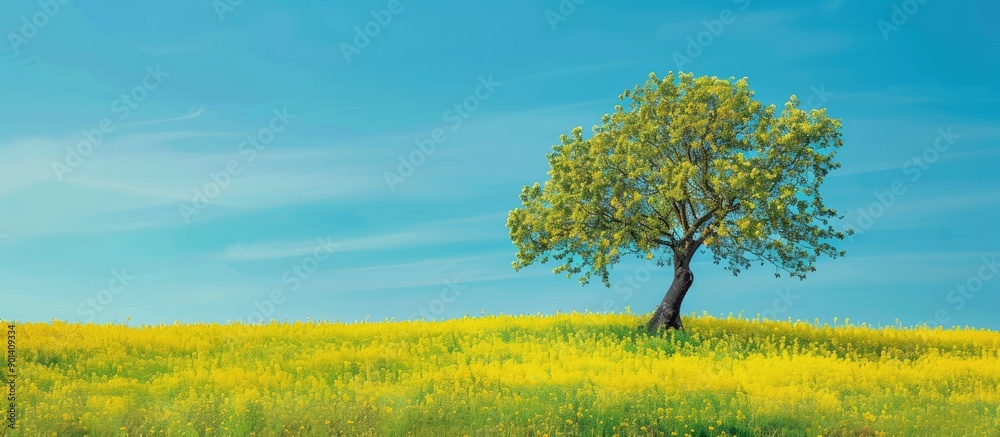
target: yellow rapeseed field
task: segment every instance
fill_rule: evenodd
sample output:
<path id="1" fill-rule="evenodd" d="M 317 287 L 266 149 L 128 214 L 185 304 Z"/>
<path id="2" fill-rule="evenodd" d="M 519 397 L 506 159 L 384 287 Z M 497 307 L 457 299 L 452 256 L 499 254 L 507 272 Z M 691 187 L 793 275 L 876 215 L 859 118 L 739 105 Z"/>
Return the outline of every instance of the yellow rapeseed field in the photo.
<path id="1" fill-rule="evenodd" d="M 817 436 L 1000 436 L 1000 333 L 974 329 L 884 328 L 797 322 L 765 322 L 703 316 L 684 319 L 687 331 L 648 336 L 641 327 L 646 316 L 632 315 L 563 314 L 554 316 L 486 317 L 433 322 L 227 324 L 184 324 L 135 327 L 54 322 L 17 325 L 18 428 L 3 428 L 0 435 L 117 436 L 164 435 L 174 436 L 377 435 L 477 436 L 574 435 L 729 436 L 774 435 Z"/>

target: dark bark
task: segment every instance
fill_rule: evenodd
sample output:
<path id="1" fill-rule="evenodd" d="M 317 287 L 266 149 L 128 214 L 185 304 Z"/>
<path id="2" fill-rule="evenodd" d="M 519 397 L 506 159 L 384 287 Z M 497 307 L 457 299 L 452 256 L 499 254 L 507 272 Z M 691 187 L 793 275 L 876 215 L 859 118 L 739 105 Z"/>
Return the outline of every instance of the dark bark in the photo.
<path id="1" fill-rule="evenodd" d="M 676 329 L 683 330 L 680 314 L 681 303 L 693 282 L 694 276 L 690 269 L 690 255 L 680 254 L 674 256 L 674 278 L 663 299 L 657 308 L 647 326 L 649 332 L 653 333 L 663 329 Z"/>

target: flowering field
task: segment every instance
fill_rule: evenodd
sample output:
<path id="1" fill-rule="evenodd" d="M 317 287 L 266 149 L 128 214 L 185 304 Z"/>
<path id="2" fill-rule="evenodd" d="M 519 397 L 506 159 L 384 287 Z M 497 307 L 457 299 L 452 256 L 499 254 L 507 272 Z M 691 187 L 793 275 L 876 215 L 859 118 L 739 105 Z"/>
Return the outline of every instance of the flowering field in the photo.
<path id="1" fill-rule="evenodd" d="M 729 436 L 768 435 L 875 435 L 1000 436 L 1000 333 L 974 330 L 889 329 L 696 317 L 684 320 L 687 332 L 650 337 L 640 327 L 646 319 L 635 315 L 569 315 L 544 317 L 482 317 L 439 322 L 391 322 L 358 324 L 304 323 L 248 326 L 208 324 L 135 327 L 54 323 L 17 325 L 18 428 L 0 430 L 0 435 L 172 435 L 430 435 L 628 435 Z"/>

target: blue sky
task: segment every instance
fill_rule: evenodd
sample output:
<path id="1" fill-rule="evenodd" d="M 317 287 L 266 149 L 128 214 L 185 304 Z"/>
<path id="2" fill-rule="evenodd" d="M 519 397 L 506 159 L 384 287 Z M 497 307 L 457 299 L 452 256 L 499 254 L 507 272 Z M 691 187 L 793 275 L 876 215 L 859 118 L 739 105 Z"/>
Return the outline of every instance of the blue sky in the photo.
<path id="1" fill-rule="evenodd" d="M 823 261 L 806 281 L 773 278 L 773 267 L 755 267 L 735 279 L 703 253 L 694 260 L 696 280 L 682 310 L 721 314 L 741 311 L 773 317 L 914 324 L 926 321 L 1000 329 L 1000 273 L 993 279 L 1000 242 L 998 230 L 1000 141 L 1000 90 L 997 85 L 1000 5 L 988 0 L 762 2 L 758 0 L 683 2 L 521 1 L 456 2 L 366 1 L 337 6 L 319 1 L 216 3 L 200 1 L 104 3 L 51 1 L 6 3 L 0 25 L 0 316 L 9 319 L 148 323 L 275 319 L 353 320 L 573 311 L 652 311 L 669 285 L 670 272 L 635 260 L 617 266 L 610 290 L 597 282 L 583 288 L 541 264 L 514 273 L 505 219 L 523 185 L 547 179 L 545 153 L 574 126 L 590 127 L 614 107 L 619 92 L 645 80 L 648 73 L 682 69 L 700 75 L 747 77 L 762 102 L 781 104 L 792 94 L 843 119 L 842 166 L 824 186 L 828 205 L 849 211 L 844 225 L 864 230 L 844 244 L 848 257 Z"/>

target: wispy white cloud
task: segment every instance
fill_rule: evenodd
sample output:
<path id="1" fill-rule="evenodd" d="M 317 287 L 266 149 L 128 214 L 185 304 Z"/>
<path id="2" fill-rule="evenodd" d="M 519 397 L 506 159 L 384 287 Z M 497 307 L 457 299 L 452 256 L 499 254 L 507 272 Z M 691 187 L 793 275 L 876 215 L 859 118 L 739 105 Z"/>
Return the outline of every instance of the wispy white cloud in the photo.
<path id="1" fill-rule="evenodd" d="M 530 73 L 504 80 L 505 82 L 514 83 L 543 79 L 556 78 L 571 75 L 577 75 L 600 71 L 616 70 L 634 67 L 641 65 L 643 61 L 639 60 L 624 60 L 618 61 L 572 66 Z"/>
<path id="2" fill-rule="evenodd" d="M 831 178 L 851 176 L 866 174 L 876 173 L 888 170 L 899 170 L 902 166 L 902 161 L 884 161 L 886 162 L 864 163 L 854 163 L 842 166 L 844 167 L 829 174 Z"/>
<path id="3" fill-rule="evenodd" d="M 128 126 L 133 126 L 155 124 L 168 122 L 188 120 L 197 118 L 201 116 L 205 108 L 193 108 L 189 112 L 184 115 L 176 117 L 153 120 L 138 122 L 129 123 Z"/>
<path id="4" fill-rule="evenodd" d="M 69 185 L 125 194 L 131 194 L 144 197 L 153 198 L 160 198 L 175 201 L 190 201 L 191 195 L 181 191 L 174 191 L 159 189 L 155 187 L 144 186 L 126 182 L 103 179 L 89 176 L 83 176 L 69 179 L 65 182 Z"/>
<path id="5" fill-rule="evenodd" d="M 536 269 L 530 272 L 526 271 L 516 272 L 510 267 L 511 253 L 489 253 L 480 255 L 433 258 L 414 262 L 389 264 L 330 270 L 318 274 L 315 283 L 310 282 L 310 288 L 317 291 L 336 293 L 379 290 L 441 285 L 445 279 L 456 279 L 463 283 L 469 283 L 552 275 L 545 269 Z"/>
<path id="6" fill-rule="evenodd" d="M 957 214 L 972 208 L 981 207 L 985 205 L 993 205 L 1000 201 L 1000 192 L 996 191 L 968 192 L 944 191 L 938 191 L 926 194 L 908 196 L 905 192 L 898 204 L 893 205 L 888 211 L 894 215 L 917 219 L 931 216 L 952 215 Z"/>
<path id="7" fill-rule="evenodd" d="M 400 231 L 343 239 L 334 239 L 337 245 L 337 253 L 371 250 L 391 250 L 443 244 L 496 239 L 496 234 L 482 231 L 482 225 L 502 222 L 504 214 L 491 214 L 470 217 L 432 221 L 415 225 Z M 242 261 L 304 256 L 311 255 L 319 243 L 314 239 L 308 240 L 234 244 L 227 248 L 218 258 L 233 261 Z"/>
<path id="8" fill-rule="evenodd" d="M 854 163 L 845 165 L 841 168 L 831 173 L 829 177 L 839 177 L 852 176 L 876 173 L 892 170 L 899 172 L 903 169 L 906 159 L 901 159 L 894 161 L 888 161 L 868 163 Z M 965 152 L 950 152 L 939 154 L 940 158 L 934 164 L 936 165 L 941 162 L 958 161 L 988 157 L 1000 155 L 1000 150 L 974 150 Z"/>
<path id="9" fill-rule="evenodd" d="M 139 226 L 160 227 L 184 224 L 178 209 L 182 203 L 192 203 L 197 192 L 212 184 L 224 185 L 210 201 L 209 208 L 222 208 L 219 216 L 304 202 L 360 197 L 377 192 L 385 185 L 378 168 L 365 168 L 363 151 L 357 149 L 343 150 L 333 147 L 321 149 L 273 145 L 258 152 L 254 160 L 240 154 L 238 139 L 217 141 L 221 146 L 204 147 L 208 152 L 178 150 L 173 143 L 190 140 L 215 142 L 210 138 L 231 135 L 213 132 L 152 131 L 126 134 L 106 139 L 59 181 L 53 169 L 53 163 L 65 163 L 67 146 L 79 142 L 78 138 L 40 137 L 0 142 L 0 212 L 13 239 L 55 234 L 90 233 L 96 229 L 131 230 Z M 239 174 L 225 174 L 232 161 L 239 165 Z"/>
<path id="10" fill-rule="evenodd" d="M 191 43 L 157 46 L 142 44 L 138 44 L 133 45 L 138 49 L 151 55 L 158 56 L 173 54 L 194 52 L 202 48 L 202 43 Z"/>
<path id="11" fill-rule="evenodd" d="M 707 32 L 705 23 L 711 20 L 718 20 L 723 10 L 731 11 L 732 21 L 724 25 L 720 40 L 738 41 L 743 45 L 752 45 L 761 44 L 768 47 L 768 52 L 776 56 L 801 57 L 840 52 L 850 48 L 858 39 L 847 31 L 836 31 L 806 27 L 802 25 L 804 14 L 816 14 L 813 6 L 766 10 L 760 9 L 758 4 L 751 4 L 749 8 L 743 11 L 737 3 L 719 7 L 713 12 L 700 12 L 696 15 L 679 15 L 670 20 L 658 22 L 657 35 L 671 51 L 683 52 L 689 43 L 688 38 L 695 38 L 700 32 Z M 727 56 L 760 56 L 751 50 L 727 54 Z M 782 44 L 775 44 L 773 40 L 775 34 L 780 34 Z"/>
<path id="12" fill-rule="evenodd" d="M 322 245 L 322 237 L 318 240 L 308 240 L 289 242 L 279 242 L 231 245 L 221 254 L 220 258 L 231 261 L 252 261 L 283 258 L 305 256 L 312 255 L 316 249 Z M 339 243 L 334 242 L 339 253 L 341 247 Z"/>

